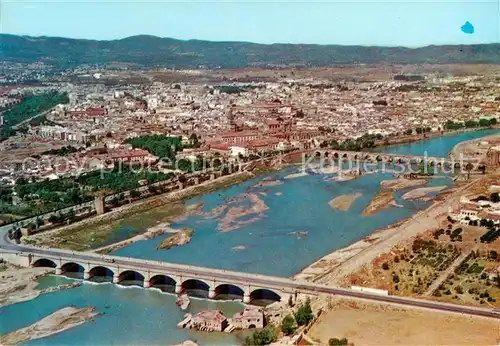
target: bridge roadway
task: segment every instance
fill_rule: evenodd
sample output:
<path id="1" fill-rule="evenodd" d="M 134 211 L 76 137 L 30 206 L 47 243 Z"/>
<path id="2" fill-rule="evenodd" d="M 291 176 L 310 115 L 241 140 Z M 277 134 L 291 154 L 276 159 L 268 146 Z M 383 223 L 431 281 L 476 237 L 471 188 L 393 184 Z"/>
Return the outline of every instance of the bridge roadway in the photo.
<path id="1" fill-rule="evenodd" d="M 389 296 L 340 288 L 336 288 L 303 281 L 277 277 L 200 267 L 168 263 L 166 262 L 133 259 L 116 256 L 104 256 L 90 253 L 72 252 L 64 250 L 42 249 L 18 245 L 8 244 L 10 245 L 0 245 L 0 253 L 5 254 L 25 255 L 29 254 L 42 258 L 69 258 L 73 261 L 83 261 L 100 262 L 103 266 L 114 265 L 129 269 L 132 268 L 169 274 L 185 275 L 193 277 L 204 278 L 224 282 L 245 282 L 255 286 L 279 289 L 284 292 L 311 294 L 315 295 L 320 293 L 324 294 L 344 296 L 345 297 L 401 305 L 401 306 L 423 308 L 441 311 L 465 314 L 500 319 L 500 310 L 480 307 L 467 306 L 396 296 Z"/>

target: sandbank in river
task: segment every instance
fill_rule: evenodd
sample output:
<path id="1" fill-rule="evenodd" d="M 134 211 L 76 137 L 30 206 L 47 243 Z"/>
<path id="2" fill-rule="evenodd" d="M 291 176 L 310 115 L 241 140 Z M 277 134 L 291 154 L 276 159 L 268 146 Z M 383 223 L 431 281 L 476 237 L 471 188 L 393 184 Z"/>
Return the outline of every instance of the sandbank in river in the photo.
<path id="1" fill-rule="evenodd" d="M 358 198 L 362 196 L 362 194 L 358 192 L 358 193 L 346 195 L 342 195 L 337 197 L 329 202 L 329 204 L 332 208 L 344 211 L 350 210 L 349 209 L 354 201 Z"/>
<path id="2" fill-rule="evenodd" d="M 413 199 L 419 199 L 427 197 L 427 195 L 431 193 L 438 192 L 446 188 L 448 186 L 434 186 L 432 187 L 424 187 L 415 189 L 408 192 L 403 195 L 402 198 L 406 200 Z"/>

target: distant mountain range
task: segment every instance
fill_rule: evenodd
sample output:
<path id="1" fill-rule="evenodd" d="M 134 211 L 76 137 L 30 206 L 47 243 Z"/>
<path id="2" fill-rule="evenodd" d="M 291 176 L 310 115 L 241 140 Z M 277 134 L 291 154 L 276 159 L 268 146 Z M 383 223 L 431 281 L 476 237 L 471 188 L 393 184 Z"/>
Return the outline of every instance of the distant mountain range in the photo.
<path id="1" fill-rule="evenodd" d="M 331 66 L 335 65 L 387 63 L 410 64 L 430 63 L 435 64 L 462 63 L 500 63 L 500 44 L 457 45 L 431 46 L 420 48 L 352 46 L 301 44 L 261 44 L 242 42 L 217 42 L 194 40 L 187 41 L 143 35 L 130 37 L 119 40 L 102 41 L 53 37 L 35 37 L 0 34 L 0 61 L 21 62 L 29 63 L 40 61 L 60 67 L 73 67 L 85 64 L 111 64 L 115 63 L 136 64 L 142 67 L 152 67 L 156 66 L 182 68 L 214 67 L 229 68 L 287 66 Z"/>

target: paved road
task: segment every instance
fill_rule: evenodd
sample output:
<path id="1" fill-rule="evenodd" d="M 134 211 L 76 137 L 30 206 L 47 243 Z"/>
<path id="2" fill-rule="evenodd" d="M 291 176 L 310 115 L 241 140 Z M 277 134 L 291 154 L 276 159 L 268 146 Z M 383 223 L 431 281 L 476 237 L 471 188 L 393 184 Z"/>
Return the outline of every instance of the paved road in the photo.
<path id="1" fill-rule="evenodd" d="M 10 245 L 0 245 L 0 252 L 20 252 L 33 253 L 39 256 L 47 255 L 51 256 L 69 258 L 76 261 L 100 261 L 103 265 L 110 264 L 103 259 L 114 259 L 113 265 L 137 269 L 146 271 L 151 270 L 168 274 L 203 276 L 223 282 L 247 282 L 252 285 L 266 287 L 280 287 L 285 290 L 292 290 L 302 293 L 320 293 L 343 296 L 352 298 L 403 305 L 403 306 L 424 308 L 500 319 L 500 310 L 478 307 L 466 306 L 395 296 L 386 296 L 346 289 L 335 288 L 303 281 L 297 281 L 285 278 L 207 268 L 183 265 L 157 261 L 141 260 L 116 256 L 105 256 L 88 253 L 49 249 L 41 249 L 12 244 Z"/>

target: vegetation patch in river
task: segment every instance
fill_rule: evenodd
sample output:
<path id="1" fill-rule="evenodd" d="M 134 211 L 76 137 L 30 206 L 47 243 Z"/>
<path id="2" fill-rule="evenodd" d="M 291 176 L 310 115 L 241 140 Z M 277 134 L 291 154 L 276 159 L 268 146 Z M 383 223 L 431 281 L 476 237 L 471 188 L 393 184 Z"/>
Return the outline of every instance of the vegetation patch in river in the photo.
<path id="1" fill-rule="evenodd" d="M 194 232 L 192 229 L 186 228 L 184 228 L 180 230 L 164 239 L 157 247 L 157 249 L 169 249 L 176 246 L 181 246 L 186 244 L 190 242 Z"/>
<path id="2" fill-rule="evenodd" d="M 376 195 L 370 202 L 363 212 L 363 216 L 369 216 L 389 207 L 394 199 L 393 192 L 392 190 L 380 190 Z"/>

